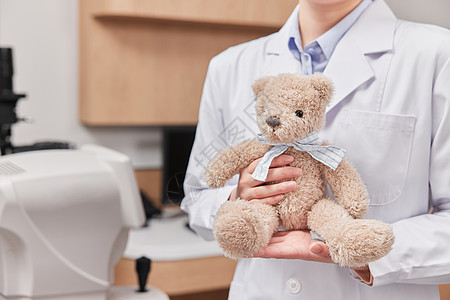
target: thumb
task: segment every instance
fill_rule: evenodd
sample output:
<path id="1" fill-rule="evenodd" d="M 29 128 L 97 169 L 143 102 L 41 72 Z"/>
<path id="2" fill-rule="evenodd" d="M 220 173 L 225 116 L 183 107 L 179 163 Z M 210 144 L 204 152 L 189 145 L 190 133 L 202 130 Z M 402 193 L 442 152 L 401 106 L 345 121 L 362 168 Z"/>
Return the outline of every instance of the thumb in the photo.
<path id="1" fill-rule="evenodd" d="M 324 243 L 320 242 L 313 242 L 310 246 L 309 251 L 317 255 L 326 255 L 326 253 L 325 249 L 326 245 Z"/>

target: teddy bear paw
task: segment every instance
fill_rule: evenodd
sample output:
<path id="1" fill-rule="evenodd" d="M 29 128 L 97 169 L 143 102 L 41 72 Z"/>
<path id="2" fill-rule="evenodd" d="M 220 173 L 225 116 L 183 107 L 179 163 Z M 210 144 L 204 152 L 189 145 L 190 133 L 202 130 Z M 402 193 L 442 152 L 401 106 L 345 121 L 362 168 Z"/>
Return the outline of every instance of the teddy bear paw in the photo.
<path id="1" fill-rule="evenodd" d="M 257 203 L 253 203 L 243 200 L 238 200 L 225 202 L 219 210 L 216 217 L 214 225 L 214 235 L 225 256 L 234 259 L 250 257 L 257 253 L 259 250 L 268 244 L 271 237 L 278 226 L 278 218 L 274 208 L 267 205 Z"/>
<path id="2" fill-rule="evenodd" d="M 391 226 L 380 221 L 374 220 L 357 219 L 340 225 L 336 231 L 338 234 L 333 238 L 327 239 L 327 242 L 332 260 L 341 266 L 353 268 L 360 267 L 366 265 L 370 262 L 376 261 L 389 253 L 394 242 L 394 238 Z"/>

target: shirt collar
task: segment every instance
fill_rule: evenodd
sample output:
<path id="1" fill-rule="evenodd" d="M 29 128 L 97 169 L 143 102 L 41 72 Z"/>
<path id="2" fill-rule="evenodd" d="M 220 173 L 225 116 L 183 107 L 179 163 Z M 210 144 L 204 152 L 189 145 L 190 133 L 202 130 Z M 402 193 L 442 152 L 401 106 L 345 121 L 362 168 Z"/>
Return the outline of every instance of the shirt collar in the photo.
<path id="1" fill-rule="evenodd" d="M 314 41 L 309 44 L 311 44 L 315 42 L 319 45 L 323 52 L 327 60 L 329 60 L 336 46 L 342 37 L 351 27 L 361 15 L 374 0 L 364 0 L 346 16 L 338 23 L 326 32 L 319 37 Z M 299 29 L 298 9 L 296 9 L 297 13 L 291 17 L 294 19 L 290 22 L 289 33 L 289 41 L 293 37 L 297 47 L 301 52 L 302 47 Z"/>

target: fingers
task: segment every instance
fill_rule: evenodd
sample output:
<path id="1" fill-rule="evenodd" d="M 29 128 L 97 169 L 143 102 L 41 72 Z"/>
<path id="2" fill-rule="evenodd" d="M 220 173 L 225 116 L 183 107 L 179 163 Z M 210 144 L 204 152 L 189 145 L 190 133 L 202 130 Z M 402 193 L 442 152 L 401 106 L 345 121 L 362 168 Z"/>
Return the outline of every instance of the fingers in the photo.
<path id="1" fill-rule="evenodd" d="M 271 162 L 270 168 L 279 167 L 284 166 L 290 163 L 294 160 L 293 156 L 283 154 L 273 159 L 272 164 Z M 258 159 L 254 161 L 246 168 L 247 170 L 250 174 L 254 172 L 256 168 L 257 165 L 261 159 Z"/>
<path id="2" fill-rule="evenodd" d="M 292 231 L 284 231 L 275 233 L 271 239 L 268 245 L 255 254 L 254 257 L 269 258 L 296 259 L 319 262 L 332 263 L 329 252 L 328 247 L 325 243 L 313 241 L 311 238 L 308 230 L 294 230 Z"/>
<path id="3" fill-rule="evenodd" d="M 241 171 L 237 191 L 238 197 L 245 200 L 258 200 L 266 204 L 272 205 L 277 203 L 283 199 L 283 194 L 291 191 L 296 188 L 296 183 L 293 181 L 280 182 L 275 184 L 264 184 L 265 182 L 258 181 L 253 179 L 252 174 L 260 160 L 260 158 L 251 163 L 248 167 Z M 290 155 L 281 155 L 273 160 L 271 164 L 266 182 L 282 181 L 300 176 L 301 170 L 297 168 L 286 166 L 288 164 L 293 161 L 294 158 Z"/>
<path id="4" fill-rule="evenodd" d="M 301 175 L 301 171 L 299 168 L 293 167 L 276 167 L 278 168 L 273 168 L 269 169 L 268 175 L 266 180 L 267 182 L 283 180 L 288 179 L 295 178 Z"/>
<path id="5" fill-rule="evenodd" d="M 295 189 L 297 185 L 295 181 L 286 181 L 288 182 L 283 182 L 275 184 L 263 185 L 244 190 L 240 194 L 241 199 L 249 199 L 261 201 L 265 203 L 271 204 L 278 203 L 276 201 L 281 201 L 284 194 L 291 191 Z"/>
<path id="6" fill-rule="evenodd" d="M 257 202 L 259 203 L 263 203 L 269 205 L 273 205 L 283 200 L 284 196 L 283 194 L 279 194 L 277 195 L 268 197 L 257 199 L 250 200 L 249 202 L 253 203 Z M 241 199 L 243 199 L 242 197 Z"/>
<path id="7" fill-rule="evenodd" d="M 329 261 L 330 259 L 330 255 L 328 247 L 325 243 L 321 242 L 312 242 L 310 245 L 309 250 L 312 256 L 315 260 L 320 261 L 323 259 L 325 261 Z"/>
<path id="8" fill-rule="evenodd" d="M 295 178 L 301 175 L 301 169 L 294 167 L 277 167 L 275 168 L 270 168 L 265 182 L 281 181 L 283 180 Z M 256 186 L 263 185 L 261 184 L 265 183 L 254 179 L 253 180 L 252 173 L 245 171 L 241 173 L 240 180 L 241 183 L 251 187 Z"/>
<path id="9" fill-rule="evenodd" d="M 315 242 L 310 245 L 310 251 L 315 254 L 319 255 L 324 252 L 324 245 L 326 244 Z"/>

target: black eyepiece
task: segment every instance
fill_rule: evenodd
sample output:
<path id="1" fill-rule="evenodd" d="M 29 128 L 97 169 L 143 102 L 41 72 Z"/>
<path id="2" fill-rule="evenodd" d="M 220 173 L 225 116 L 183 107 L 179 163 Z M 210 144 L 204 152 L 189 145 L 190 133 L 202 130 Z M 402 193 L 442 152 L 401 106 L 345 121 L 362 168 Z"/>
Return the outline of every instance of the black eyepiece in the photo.
<path id="1" fill-rule="evenodd" d="M 1 93 L 8 92 L 12 92 L 13 90 L 13 64 L 12 49 L 10 48 L 0 48 L 0 91 Z"/>

